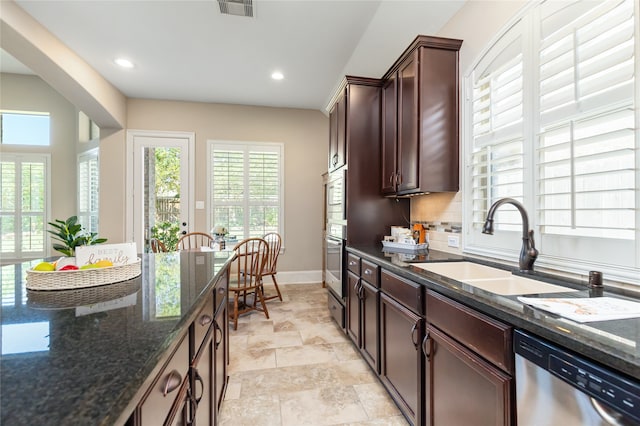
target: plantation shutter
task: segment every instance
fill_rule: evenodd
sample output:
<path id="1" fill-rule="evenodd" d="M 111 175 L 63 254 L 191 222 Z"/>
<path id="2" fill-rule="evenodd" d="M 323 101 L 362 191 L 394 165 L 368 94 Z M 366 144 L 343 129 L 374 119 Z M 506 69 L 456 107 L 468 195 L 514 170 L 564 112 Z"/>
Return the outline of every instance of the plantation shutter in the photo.
<path id="1" fill-rule="evenodd" d="M 84 229 L 90 232 L 98 233 L 98 216 L 99 184 L 99 163 L 97 150 L 93 150 L 79 155 L 78 168 L 78 218 Z"/>
<path id="2" fill-rule="evenodd" d="M 466 167 L 467 194 L 471 195 L 471 208 L 465 211 L 466 252 L 513 260 L 518 257 L 519 245 L 512 232 L 506 241 L 503 231 L 519 231 L 522 221 L 516 210 L 499 209 L 496 218 L 496 235 L 488 236 L 479 233 L 489 205 L 498 198 L 511 197 L 522 201 L 529 213 L 530 226 L 535 230 L 535 240 L 540 253 L 537 264 L 569 272 L 584 273 L 596 267 L 613 280 L 640 283 L 640 236 L 638 139 L 637 80 L 638 18 L 633 0 L 575 1 L 542 1 L 524 9 L 519 20 L 488 48 L 467 78 L 469 93 L 466 106 L 469 112 Z M 522 93 L 515 89 L 518 65 L 522 65 Z"/>
<path id="3" fill-rule="evenodd" d="M 0 164 L 1 185 L 0 212 L 0 251 L 4 259 L 21 259 L 41 257 L 46 255 L 45 240 L 45 230 L 47 199 L 48 157 L 43 155 L 17 155 L 3 154 L 3 158 Z"/>
<path id="4" fill-rule="evenodd" d="M 472 223 L 472 239 L 482 238 L 480 233 L 490 205 L 499 198 L 512 197 L 522 201 L 524 192 L 524 95 L 523 76 L 524 68 L 522 46 L 522 24 L 518 23 L 497 43 L 497 48 L 480 63 L 473 73 L 471 104 L 472 108 L 472 146 L 469 164 L 469 171 L 471 175 Z M 500 210 L 494 218 L 495 230 L 521 230 L 520 214 L 514 209 L 508 207 Z M 492 243 L 497 244 L 499 239 L 493 239 Z"/>
<path id="5" fill-rule="evenodd" d="M 238 240 L 251 237 L 261 237 L 268 232 L 281 232 L 282 186 L 282 146 L 278 144 L 226 144 L 214 143 L 211 152 L 211 180 L 212 226 L 223 226 L 227 228 L 230 236 L 236 236 Z"/>
<path id="6" fill-rule="evenodd" d="M 565 7 L 552 3 L 545 3 L 542 8 L 542 31 L 540 45 L 540 118 L 541 128 L 538 158 L 540 203 L 539 210 L 541 231 L 545 233 L 608 238 L 635 239 L 635 156 L 636 142 L 634 136 L 634 25 L 632 0 L 597 3 L 578 3 Z"/>

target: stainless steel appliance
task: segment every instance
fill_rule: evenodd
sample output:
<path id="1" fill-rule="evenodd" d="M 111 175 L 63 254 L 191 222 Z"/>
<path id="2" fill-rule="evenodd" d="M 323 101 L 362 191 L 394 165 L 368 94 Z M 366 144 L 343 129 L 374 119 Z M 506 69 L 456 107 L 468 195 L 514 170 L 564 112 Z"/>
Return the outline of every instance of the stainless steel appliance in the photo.
<path id="1" fill-rule="evenodd" d="M 640 425 L 640 383 L 602 366 L 518 329 L 514 334 L 516 369 L 516 393 L 518 426 L 558 426 Z"/>
<path id="2" fill-rule="evenodd" d="M 329 174 L 326 189 L 326 217 L 325 266 L 325 282 L 341 301 L 344 295 L 342 279 L 343 277 L 344 253 L 344 241 L 346 238 L 346 230 L 347 224 L 346 217 L 345 176 L 346 170 L 343 168 Z"/>
<path id="3" fill-rule="evenodd" d="M 327 285 L 341 301 L 344 295 L 343 289 L 342 276 L 344 252 L 344 241 L 341 239 L 328 236 L 326 237 L 325 252 L 326 260 L 325 281 Z"/>

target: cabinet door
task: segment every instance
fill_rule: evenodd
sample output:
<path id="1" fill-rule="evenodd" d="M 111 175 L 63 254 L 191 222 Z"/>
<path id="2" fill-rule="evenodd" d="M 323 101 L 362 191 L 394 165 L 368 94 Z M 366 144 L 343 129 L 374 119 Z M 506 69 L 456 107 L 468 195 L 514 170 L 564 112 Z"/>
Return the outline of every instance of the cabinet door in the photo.
<path id="1" fill-rule="evenodd" d="M 379 291 L 361 278 L 360 284 L 361 288 L 361 329 L 361 352 L 364 358 L 378 374 L 379 368 L 378 362 L 379 342 L 378 332 L 379 328 L 378 324 L 379 320 Z"/>
<path id="2" fill-rule="evenodd" d="M 207 339 L 202 348 L 202 353 L 199 358 L 198 362 L 193 369 L 193 385 L 194 401 L 197 405 L 195 409 L 196 426 L 211 426 L 213 417 L 213 362 L 213 340 L 210 338 Z"/>
<path id="3" fill-rule="evenodd" d="M 427 384 L 431 390 L 431 420 L 433 425 L 449 425 L 480 424 L 488 426 L 503 426 L 510 425 L 511 413 L 511 377 L 482 359 L 434 327 L 429 325 L 427 330 L 430 342 L 429 356 L 428 367 L 429 371 Z"/>
<path id="4" fill-rule="evenodd" d="M 346 160 L 345 156 L 346 142 L 346 125 L 347 103 L 346 94 L 343 94 L 336 102 L 330 113 L 330 127 L 329 150 L 329 171 L 334 170 L 344 165 Z"/>
<path id="5" fill-rule="evenodd" d="M 423 363 L 420 345 L 424 331 L 424 320 L 382 292 L 380 298 L 380 339 L 381 361 L 380 375 L 382 382 L 405 416 L 416 426 L 422 423 L 422 369 Z"/>
<path id="6" fill-rule="evenodd" d="M 396 189 L 397 153 L 397 79 L 394 73 L 388 80 L 383 87 L 382 92 L 382 140 L 381 147 L 382 151 L 381 164 L 381 189 L 383 194 L 388 194 L 395 193 Z"/>
<path id="7" fill-rule="evenodd" d="M 214 347 L 214 410 L 216 418 L 221 404 L 223 400 L 227 382 L 228 346 L 228 320 L 227 299 L 224 299 L 217 309 L 214 321 L 213 343 Z"/>
<path id="8" fill-rule="evenodd" d="M 398 192 L 412 190 L 418 188 L 419 182 L 419 170 L 418 166 L 420 161 L 418 136 L 418 61 L 416 52 L 406 59 L 400 67 L 398 73 L 398 120 L 399 124 L 398 145 L 398 169 L 399 175 Z"/>
<path id="9" fill-rule="evenodd" d="M 347 334 L 356 345 L 359 348 L 361 344 L 360 335 L 360 278 L 348 270 L 347 277 L 347 301 L 346 324 L 346 328 Z"/>
<path id="10" fill-rule="evenodd" d="M 338 100 L 337 107 L 338 105 L 337 128 L 336 157 L 337 161 L 333 168 L 338 168 L 344 166 L 346 163 L 346 147 L 347 117 L 348 112 L 347 109 L 347 95 L 346 93 Z"/>
<path id="11" fill-rule="evenodd" d="M 338 106 L 336 103 L 330 111 L 329 119 L 330 121 L 329 142 L 328 165 L 328 170 L 330 171 L 334 169 L 334 162 L 337 163 L 337 126 L 338 110 Z"/>

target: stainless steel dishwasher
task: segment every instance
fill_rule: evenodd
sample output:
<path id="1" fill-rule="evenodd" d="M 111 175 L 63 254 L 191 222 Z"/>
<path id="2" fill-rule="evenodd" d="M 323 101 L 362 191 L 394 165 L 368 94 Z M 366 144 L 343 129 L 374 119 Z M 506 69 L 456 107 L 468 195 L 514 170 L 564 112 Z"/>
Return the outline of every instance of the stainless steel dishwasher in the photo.
<path id="1" fill-rule="evenodd" d="M 612 425 L 640 425 L 640 383 L 586 359 L 521 330 L 516 330 L 514 334 L 514 343 L 516 367 L 516 393 L 518 426 L 589 426 Z"/>

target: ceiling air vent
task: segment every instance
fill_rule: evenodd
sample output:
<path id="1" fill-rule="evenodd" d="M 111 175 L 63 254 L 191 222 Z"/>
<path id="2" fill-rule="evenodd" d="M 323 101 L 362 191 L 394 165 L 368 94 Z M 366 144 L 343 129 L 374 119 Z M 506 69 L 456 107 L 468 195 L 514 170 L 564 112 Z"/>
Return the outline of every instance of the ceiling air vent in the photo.
<path id="1" fill-rule="evenodd" d="M 221 14 L 226 14 L 238 16 L 253 17 L 253 7 L 252 0 L 218 0 Z"/>

